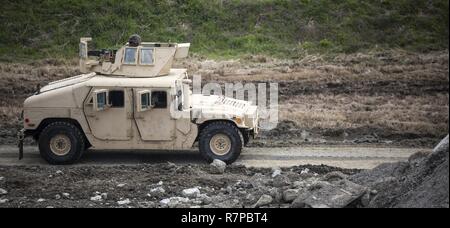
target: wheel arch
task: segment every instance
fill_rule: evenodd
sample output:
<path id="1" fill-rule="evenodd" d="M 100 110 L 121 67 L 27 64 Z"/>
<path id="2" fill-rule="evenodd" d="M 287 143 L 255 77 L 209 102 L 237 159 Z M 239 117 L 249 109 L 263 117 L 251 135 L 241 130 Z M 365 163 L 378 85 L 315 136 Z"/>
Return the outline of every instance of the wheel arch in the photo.
<path id="1" fill-rule="evenodd" d="M 244 145 L 247 145 L 248 141 L 249 143 L 250 138 L 248 134 L 248 129 L 244 128 L 240 128 L 234 121 L 227 119 L 215 119 L 213 120 L 209 120 L 205 121 L 198 125 L 198 131 L 197 136 L 195 140 L 195 142 L 198 142 L 200 136 L 203 129 L 208 125 L 215 122 L 227 122 L 232 124 L 237 128 L 238 128 L 240 132 L 241 132 L 244 139 Z"/>
<path id="2" fill-rule="evenodd" d="M 46 127 L 50 124 L 56 122 L 66 122 L 72 124 L 78 128 L 83 135 L 86 143 L 86 146 L 89 147 L 92 145 L 89 141 L 81 125 L 77 120 L 70 118 L 47 118 L 42 120 L 37 128 L 30 133 L 36 141 L 39 140 L 39 136 L 42 131 Z"/>
<path id="3" fill-rule="evenodd" d="M 212 120 L 207 120 L 205 121 L 200 124 L 199 125 L 198 130 L 199 128 L 199 132 L 200 132 L 208 125 L 215 122 L 226 122 L 231 123 L 238 128 L 239 128 L 234 121 L 226 119 L 214 119 Z"/>

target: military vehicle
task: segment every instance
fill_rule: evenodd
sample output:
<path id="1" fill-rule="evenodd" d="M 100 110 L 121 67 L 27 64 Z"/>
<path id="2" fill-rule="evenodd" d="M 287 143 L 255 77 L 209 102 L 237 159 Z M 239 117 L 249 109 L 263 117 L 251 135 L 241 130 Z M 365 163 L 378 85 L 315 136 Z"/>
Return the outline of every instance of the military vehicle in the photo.
<path id="1" fill-rule="evenodd" d="M 257 107 L 248 102 L 221 96 L 193 94 L 191 88 L 192 82 L 189 78 L 186 69 L 172 69 L 173 60 L 187 57 L 190 44 L 141 42 L 140 36 L 135 35 L 130 38 L 128 43 L 117 50 L 89 50 L 90 38 L 81 38 L 79 51 L 81 75 L 49 83 L 24 101 L 22 116 L 24 127 L 18 134 L 21 159 L 23 155 L 23 137 L 32 136 L 37 141 L 41 155 L 49 164 L 69 164 L 77 162 L 86 150 L 186 150 L 192 148 L 197 141 L 200 154 L 209 162 L 218 159 L 230 164 L 238 158 L 244 145 L 258 133 L 258 116 Z"/>

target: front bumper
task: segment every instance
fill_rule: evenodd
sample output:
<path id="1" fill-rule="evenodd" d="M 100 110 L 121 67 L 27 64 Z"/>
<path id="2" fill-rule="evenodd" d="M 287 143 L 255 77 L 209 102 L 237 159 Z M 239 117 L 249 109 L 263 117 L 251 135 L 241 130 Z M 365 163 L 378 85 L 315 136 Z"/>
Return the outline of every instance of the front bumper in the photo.
<path id="1" fill-rule="evenodd" d="M 254 138 L 258 135 L 259 131 L 259 115 L 258 111 L 257 106 L 251 106 L 247 111 L 245 114 L 245 125 L 251 130 L 251 134 L 252 134 Z"/>

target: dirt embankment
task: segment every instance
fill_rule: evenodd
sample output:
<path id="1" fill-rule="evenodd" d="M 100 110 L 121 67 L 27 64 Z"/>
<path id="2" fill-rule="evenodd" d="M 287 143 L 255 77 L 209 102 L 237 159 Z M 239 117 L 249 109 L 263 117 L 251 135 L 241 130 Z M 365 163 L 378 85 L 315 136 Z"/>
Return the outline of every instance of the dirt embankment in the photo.
<path id="1" fill-rule="evenodd" d="M 317 208 L 330 207 L 334 208 L 355 207 L 449 207 L 449 155 L 448 138 L 431 154 L 416 153 L 406 162 L 381 165 L 375 169 L 366 171 L 342 169 L 325 166 L 315 166 L 309 165 L 278 169 L 248 168 L 236 165 L 226 166 L 219 161 L 209 165 L 178 165 L 170 163 L 147 165 L 117 166 L 81 166 L 63 167 L 41 166 L 0 166 L 0 207 L 202 207 L 206 208 L 215 207 L 239 208 L 244 207 L 310 207 Z"/>
<path id="2" fill-rule="evenodd" d="M 238 82 L 247 83 L 274 82 L 279 84 L 279 109 L 280 123 L 274 131 L 262 132 L 261 138 L 251 145 L 256 146 L 284 146 L 308 144 L 387 144 L 413 146 L 432 146 L 448 132 L 449 105 L 448 51 L 420 54 L 397 51 L 389 51 L 363 54 L 339 55 L 335 57 L 308 56 L 302 59 L 290 60 L 279 60 L 261 56 L 253 56 L 239 60 L 213 61 L 195 57 L 177 63 L 177 67 L 187 67 L 191 75 L 200 74 L 205 82 L 219 82 L 223 83 Z M 0 63 L 0 143 L 5 144 L 14 143 L 18 123 L 17 119 L 24 99 L 35 91 L 37 85 L 79 74 L 76 61 L 66 62 L 47 60 L 30 64 Z"/>
<path id="3" fill-rule="evenodd" d="M 350 180 L 356 183 L 365 185 L 378 192 L 377 196 L 370 201 L 369 207 L 401 207 L 405 208 L 418 207 L 422 208 L 439 207 L 449 207 L 449 139 L 448 135 L 434 150 L 432 154 L 427 154 L 419 153 L 411 156 L 408 162 L 381 165 L 373 170 L 364 171 L 351 177 Z"/>

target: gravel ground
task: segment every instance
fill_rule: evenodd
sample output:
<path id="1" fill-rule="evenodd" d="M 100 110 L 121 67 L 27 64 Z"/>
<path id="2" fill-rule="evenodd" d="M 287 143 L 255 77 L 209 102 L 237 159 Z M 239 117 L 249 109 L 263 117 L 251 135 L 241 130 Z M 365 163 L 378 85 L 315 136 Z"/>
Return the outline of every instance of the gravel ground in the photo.
<path id="1" fill-rule="evenodd" d="M 98 166 L 0 166 L 0 207 L 195 207 L 215 208 L 288 207 L 330 207 L 334 208 L 353 207 L 449 207 L 449 177 L 449 155 L 448 138 L 431 153 L 420 152 L 412 155 L 408 161 L 390 164 L 383 164 L 372 170 L 344 169 L 322 165 L 318 166 L 308 165 L 285 168 L 247 168 L 241 165 L 226 166 L 217 161 L 210 165 L 175 164 L 171 163 L 140 165 Z"/>

